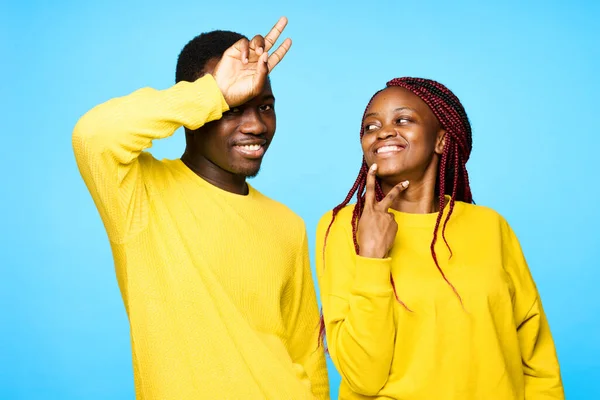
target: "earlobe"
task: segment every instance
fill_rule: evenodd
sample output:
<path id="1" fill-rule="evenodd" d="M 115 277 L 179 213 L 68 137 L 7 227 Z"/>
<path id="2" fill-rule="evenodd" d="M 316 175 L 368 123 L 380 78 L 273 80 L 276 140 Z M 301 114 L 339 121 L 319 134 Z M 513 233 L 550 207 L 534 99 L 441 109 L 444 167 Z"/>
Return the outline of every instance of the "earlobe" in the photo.
<path id="1" fill-rule="evenodd" d="M 446 141 L 446 131 L 443 129 L 441 129 L 438 134 L 436 142 L 435 151 L 438 154 L 443 154 L 444 149 Z"/>

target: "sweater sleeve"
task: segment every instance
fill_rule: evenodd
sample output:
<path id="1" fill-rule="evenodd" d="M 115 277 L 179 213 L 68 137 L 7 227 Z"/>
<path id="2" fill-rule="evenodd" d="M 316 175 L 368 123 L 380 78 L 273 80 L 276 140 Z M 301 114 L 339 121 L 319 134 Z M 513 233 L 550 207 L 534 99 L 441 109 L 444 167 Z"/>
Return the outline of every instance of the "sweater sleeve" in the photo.
<path id="1" fill-rule="evenodd" d="M 282 300 L 285 316 L 288 341 L 287 346 L 298 374 L 311 388 L 312 392 L 316 399 L 323 400 L 329 400 L 329 383 L 324 351 L 323 347 L 319 345 L 319 313 L 310 264 L 306 231 L 304 231 L 295 267 L 293 278 L 288 286 L 285 296 Z"/>
<path id="2" fill-rule="evenodd" d="M 99 211 L 111 241 L 122 244 L 128 237 L 143 230 L 147 222 L 148 202 L 142 178 L 142 168 L 140 158 L 142 151 L 152 146 L 152 140 L 165 138 L 171 135 L 182 126 L 195 130 L 210 121 L 221 118 L 222 114 L 228 107 L 212 75 L 206 75 L 193 83 L 181 82 L 164 91 L 147 88 L 140 89 L 127 96 L 112 99 L 88 111 L 76 124 L 72 138 L 72 142 L 76 160 L 81 174 Z"/>
<path id="3" fill-rule="evenodd" d="M 376 395 L 386 383 L 388 379 L 394 351 L 395 335 L 395 326 L 393 310 L 393 291 L 390 280 L 391 258 L 381 259 L 374 259 L 357 256 L 355 252 L 351 233 L 343 227 L 339 219 L 332 225 L 325 245 L 325 234 L 331 220 L 331 211 L 321 219 L 317 229 L 317 245 L 316 260 L 326 332 L 327 344 L 333 362 L 350 388 L 357 393 L 369 396 Z"/>
<path id="4" fill-rule="evenodd" d="M 504 263 L 508 265 L 515 291 L 514 302 L 515 319 L 517 323 L 517 332 L 521 352 L 525 386 L 525 400 L 564 400 L 564 393 L 557 354 L 547 319 L 543 309 L 540 297 L 517 238 L 508 224 L 503 220 Z"/>

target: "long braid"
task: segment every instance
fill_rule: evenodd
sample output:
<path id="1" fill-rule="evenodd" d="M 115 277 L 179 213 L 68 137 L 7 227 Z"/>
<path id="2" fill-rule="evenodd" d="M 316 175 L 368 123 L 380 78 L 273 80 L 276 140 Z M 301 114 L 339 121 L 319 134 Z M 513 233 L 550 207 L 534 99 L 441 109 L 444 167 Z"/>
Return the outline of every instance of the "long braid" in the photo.
<path id="1" fill-rule="evenodd" d="M 435 265 L 445 281 L 452 289 L 462 303 L 462 300 L 456 289 L 448 279 L 439 264 L 435 250 L 435 245 L 437 241 L 439 225 L 440 225 L 446 200 L 444 191 L 442 188 L 444 184 L 446 175 L 446 170 L 448 155 L 450 152 L 450 146 L 446 145 L 443 152 L 440 164 L 439 177 L 440 184 L 439 197 L 439 211 L 437 217 L 433 235 L 433 239 L 430 245 L 430 249 Z M 449 218 L 450 213 L 448 215 Z"/>
<path id="2" fill-rule="evenodd" d="M 456 289 L 449 281 L 440 267 L 435 250 L 439 229 L 445 206 L 445 195 L 450 194 L 450 202 L 448 212 L 442 228 L 442 236 L 452 256 L 452 251 L 445 237 L 445 229 L 454 209 L 455 200 L 471 203 L 472 199 L 466 168 L 466 164 L 472 148 L 472 134 L 467 115 L 459 100 L 449 89 L 435 81 L 418 78 L 400 78 L 388 82 L 387 86 L 397 86 L 405 88 L 420 97 L 429 107 L 437 118 L 441 125 L 446 131 L 445 145 L 440 163 L 438 176 L 439 184 L 438 192 L 439 198 L 439 210 L 430 247 L 431 253 L 436 266 L 444 279 L 452 289 L 462 304 L 462 300 Z M 460 180 L 463 186 L 458 190 L 459 175 L 463 175 Z M 446 179 L 450 175 L 452 179 Z"/>
<path id="3" fill-rule="evenodd" d="M 472 148 L 472 130 L 466 112 L 459 99 L 445 86 L 435 81 L 421 78 L 406 77 L 394 79 L 386 83 L 386 87 L 397 86 L 408 90 L 419 97 L 427 104 L 438 120 L 442 127 L 446 132 L 445 143 L 439 166 L 437 195 L 439 196 L 439 208 L 430 249 L 435 265 L 445 281 L 452 289 L 462 304 L 462 299 L 456 289 L 447 278 L 439 264 L 435 250 L 439 229 L 446 204 L 446 195 L 450 196 L 447 215 L 442 226 L 442 237 L 452 257 L 452 251 L 445 237 L 446 228 L 454 209 L 456 201 L 473 203 L 473 199 L 466 167 Z M 331 221 L 326 232 L 323 250 L 323 262 L 325 255 L 325 247 L 330 230 L 339 211 L 347 205 L 355 194 L 357 199 L 351 219 L 353 240 L 356 253 L 359 253 L 357 234 L 358 223 L 364 207 L 366 182 L 368 170 L 364 157 L 358 177 L 344 201 L 334 208 Z M 376 197 L 379 202 L 384 196 L 379 180 L 376 184 Z M 397 300 L 408 310 L 411 311 L 399 298 L 396 292 L 396 287 L 392 276 L 389 277 Z M 362 121 L 375 96 L 381 91 L 373 95 L 365 109 L 361 123 L 360 137 L 363 137 Z M 321 317 L 321 332 L 320 339 L 324 339 L 325 329 L 323 317 Z"/>
<path id="4" fill-rule="evenodd" d="M 332 212 L 332 219 L 326 231 L 325 236 L 325 240 L 323 248 L 323 264 L 325 264 L 325 250 L 329 233 L 335 219 L 340 210 L 344 208 L 350 201 L 361 185 L 362 181 L 366 181 L 366 165 L 363 161 L 363 164 L 355 181 L 352 187 L 343 202 L 334 208 Z M 319 345 L 324 344 L 325 336 L 325 323 L 322 308 L 320 312 L 319 341 Z M 354 234 L 354 223 L 353 225 L 353 236 Z M 355 250 L 358 252 L 356 249 L 356 240 L 355 243 Z"/>
<path id="5" fill-rule="evenodd" d="M 454 158 L 454 171 L 453 188 L 452 193 L 455 193 L 451 197 L 449 208 L 449 212 L 445 219 L 442 231 L 442 236 L 445 243 L 450 253 L 450 258 L 452 257 L 453 253 L 446 239 L 445 234 L 446 227 L 454 208 L 455 202 L 456 193 L 458 184 L 458 168 L 459 158 L 458 151 L 455 144 L 453 148 Z"/>
<path id="6" fill-rule="evenodd" d="M 340 210 L 344 208 L 350 201 L 353 197 L 356 192 L 360 193 L 361 186 L 364 186 L 366 182 L 366 177 L 368 170 L 364 161 L 361 168 L 355 182 L 344 200 L 344 201 L 334 208 L 332 212 L 332 220 L 329 225 L 326 231 L 325 236 L 325 241 L 323 251 L 323 260 L 324 262 L 325 248 L 326 244 L 329 233 L 335 219 Z M 353 237 L 355 237 L 354 226 L 354 221 L 353 224 Z M 355 239 L 355 248 L 358 253 L 358 251 L 356 248 L 357 244 Z"/>

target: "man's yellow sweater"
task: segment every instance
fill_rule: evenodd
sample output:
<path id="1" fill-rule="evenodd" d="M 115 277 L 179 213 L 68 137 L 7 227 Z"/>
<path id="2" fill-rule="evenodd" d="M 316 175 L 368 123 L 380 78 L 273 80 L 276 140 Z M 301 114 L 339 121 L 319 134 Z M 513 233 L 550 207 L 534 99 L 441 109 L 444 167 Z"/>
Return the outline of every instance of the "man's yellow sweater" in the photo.
<path id="1" fill-rule="evenodd" d="M 158 161 L 145 151 L 155 139 L 167 138 L 182 126 L 194 129 L 219 118 L 228 107 L 212 76 L 208 75 L 192 83 L 183 82 L 163 91 L 147 88 L 97 106 L 81 118 L 74 129 L 73 144 L 79 169 L 104 222 L 113 252 L 117 276 L 130 324 L 136 394 L 138 399 L 324 399 L 328 398 L 328 381 L 323 350 L 318 347 L 318 310 L 309 263 L 306 233 L 303 221 L 285 206 L 266 197 L 251 187 L 247 196 L 226 192 L 201 179 L 179 160 Z"/>

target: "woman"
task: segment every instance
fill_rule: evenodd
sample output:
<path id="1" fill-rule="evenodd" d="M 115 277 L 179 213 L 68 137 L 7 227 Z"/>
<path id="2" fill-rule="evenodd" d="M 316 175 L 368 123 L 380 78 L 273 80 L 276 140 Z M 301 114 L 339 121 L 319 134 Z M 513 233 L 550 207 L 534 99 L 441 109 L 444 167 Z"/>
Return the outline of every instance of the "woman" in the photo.
<path id="1" fill-rule="evenodd" d="M 358 178 L 343 202 L 321 219 L 317 231 L 317 265 L 328 348 L 332 359 L 342 377 L 339 399 L 424 399 L 429 400 L 564 399 L 556 351 L 537 290 L 515 235 L 505 220 L 493 210 L 473 204 L 466 166 L 472 147 L 470 122 L 458 98 L 444 86 L 434 81 L 416 78 L 400 78 L 391 81 L 370 100 L 362 119 L 361 142 L 364 157 Z M 357 205 L 347 205 L 355 193 Z"/>

